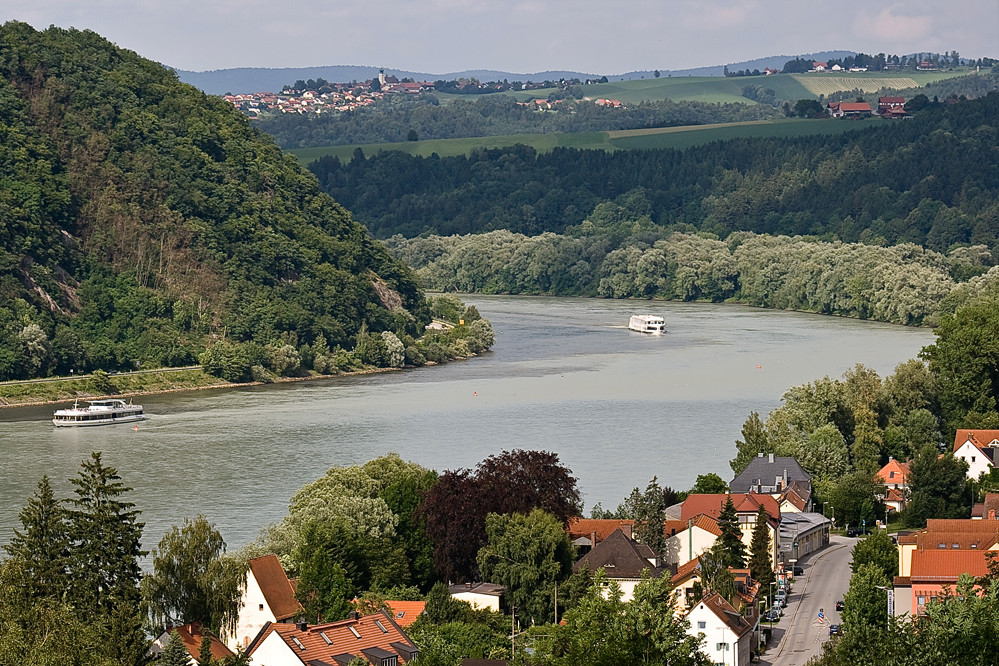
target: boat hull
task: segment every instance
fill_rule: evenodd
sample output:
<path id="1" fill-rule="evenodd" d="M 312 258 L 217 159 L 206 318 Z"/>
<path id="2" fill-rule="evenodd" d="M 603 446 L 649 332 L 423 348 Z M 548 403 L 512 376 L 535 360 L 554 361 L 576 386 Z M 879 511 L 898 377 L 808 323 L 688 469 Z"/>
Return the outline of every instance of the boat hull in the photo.
<path id="1" fill-rule="evenodd" d="M 143 414 L 131 414 L 104 418 L 76 421 L 72 421 L 55 418 L 51 420 L 56 427 L 85 427 L 109 425 L 142 421 L 148 418 Z"/>

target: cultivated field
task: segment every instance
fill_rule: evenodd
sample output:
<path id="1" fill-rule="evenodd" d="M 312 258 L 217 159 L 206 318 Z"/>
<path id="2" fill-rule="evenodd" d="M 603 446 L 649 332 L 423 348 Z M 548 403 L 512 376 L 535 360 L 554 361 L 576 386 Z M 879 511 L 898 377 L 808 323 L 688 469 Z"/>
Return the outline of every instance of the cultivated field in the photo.
<path id="1" fill-rule="evenodd" d="M 303 166 L 325 155 L 334 156 L 342 162 L 348 162 L 358 146 L 368 156 L 387 150 L 394 150 L 425 157 L 435 153 L 441 156 L 467 155 L 474 149 L 502 148 L 520 144 L 529 146 L 541 153 L 548 152 L 557 147 L 567 147 L 613 151 L 669 148 L 682 149 L 715 141 L 737 138 L 766 137 L 793 137 L 820 134 L 834 134 L 888 122 L 878 118 L 863 119 L 828 119 L 812 120 L 792 119 L 631 130 L 561 134 L 532 134 L 408 142 L 324 147 L 290 150 Z"/>
<path id="2" fill-rule="evenodd" d="M 918 83 L 910 77 L 893 77 L 889 78 L 873 77 L 833 76 L 795 76 L 805 88 L 815 96 L 821 95 L 825 96 L 841 92 L 860 90 L 866 93 L 875 93 L 885 88 L 895 90 L 900 90 L 918 87 Z"/>

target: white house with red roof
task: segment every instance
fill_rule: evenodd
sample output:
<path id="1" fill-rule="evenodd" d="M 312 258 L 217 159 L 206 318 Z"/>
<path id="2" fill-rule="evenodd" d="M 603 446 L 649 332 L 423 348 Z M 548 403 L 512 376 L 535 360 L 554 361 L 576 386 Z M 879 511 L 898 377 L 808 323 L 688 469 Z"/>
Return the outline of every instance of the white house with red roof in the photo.
<path id="1" fill-rule="evenodd" d="M 711 548 L 721 533 L 717 520 L 706 514 L 701 514 L 685 521 L 681 520 L 667 520 L 664 524 L 665 545 L 662 553 L 663 563 L 680 567 L 697 558 L 703 553 Z"/>
<path id="2" fill-rule="evenodd" d="M 891 457 L 887 464 L 878 472 L 878 476 L 885 485 L 887 490 L 885 501 L 886 506 L 890 511 L 899 512 L 904 510 L 908 495 L 908 486 L 909 464 L 898 461 Z"/>
<path id="3" fill-rule="evenodd" d="M 856 117 L 872 115 L 872 110 L 870 104 L 866 102 L 830 102 L 828 106 L 831 117 L 844 117 L 851 116 Z"/>
<path id="4" fill-rule="evenodd" d="M 316 625 L 275 623 L 265 625 L 247 650 L 253 664 L 264 666 L 346 666 L 358 658 L 366 660 L 373 666 L 399 666 L 412 662 L 420 652 L 403 630 L 387 613 L 380 612 L 370 615 L 353 617 L 337 622 Z"/>
<path id="5" fill-rule="evenodd" d="M 717 520 L 726 501 L 727 497 L 731 496 L 736 511 L 743 542 L 747 547 L 751 543 L 752 533 L 756 523 L 757 512 L 762 505 L 769 517 L 768 525 L 770 533 L 772 562 L 775 569 L 780 558 L 780 534 L 781 512 L 778 500 L 768 494 L 750 492 L 746 493 L 691 494 L 684 501 L 681 508 L 680 520 L 685 522 L 703 514 Z"/>
<path id="6" fill-rule="evenodd" d="M 984 472 L 988 472 L 994 466 L 999 448 L 999 430 L 969 429 L 958 429 L 955 436 L 954 456 L 968 463 L 969 467 L 967 474 L 969 479 L 977 479 Z"/>
<path id="7" fill-rule="evenodd" d="M 730 664 L 734 666 L 748 666 L 751 658 L 754 625 L 717 593 L 711 593 L 702 598 L 688 613 L 687 618 L 690 624 L 688 634 L 702 637 L 701 651 L 709 657 L 713 664 Z"/>
<path id="8" fill-rule="evenodd" d="M 226 645 L 232 650 L 247 647 L 266 623 L 292 623 L 304 611 L 295 596 L 294 589 L 276 555 L 272 554 L 249 560 L 246 580 L 240 603 L 240 608 L 236 629 L 233 633 L 224 637 Z"/>

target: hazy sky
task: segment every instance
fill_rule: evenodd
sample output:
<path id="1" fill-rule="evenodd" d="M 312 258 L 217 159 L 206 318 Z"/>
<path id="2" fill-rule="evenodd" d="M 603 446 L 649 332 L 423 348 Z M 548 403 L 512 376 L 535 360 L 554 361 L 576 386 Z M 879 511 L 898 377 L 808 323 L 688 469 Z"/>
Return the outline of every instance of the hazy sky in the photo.
<path id="1" fill-rule="evenodd" d="M 329 65 L 364 65 L 438 74 L 471 69 L 491 69 L 522 73 L 561 69 L 608 75 L 646 69 L 680 69 L 742 61 L 760 57 L 838 50 L 893 54 L 958 50 L 963 57 L 999 57 L 999 0 L 906 0 L 902 2 L 810 2 L 799 0 L 0 0 L 0 17 L 24 21 L 39 29 L 53 25 L 91 30 L 143 56 L 177 68 L 198 71 L 239 67 L 299 67 Z"/>

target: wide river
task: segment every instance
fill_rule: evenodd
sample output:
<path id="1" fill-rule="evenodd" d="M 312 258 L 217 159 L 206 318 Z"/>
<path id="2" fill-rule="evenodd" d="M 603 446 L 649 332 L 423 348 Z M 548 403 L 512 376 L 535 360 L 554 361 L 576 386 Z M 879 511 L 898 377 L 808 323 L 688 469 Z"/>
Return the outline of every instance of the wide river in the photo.
<path id="1" fill-rule="evenodd" d="M 488 455 L 516 448 L 554 450 L 578 478 L 587 514 L 596 501 L 612 509 L 635 487 L 643 488 L 654 475 L 677 490 L 689 488 L 698 474 L 713 472 L 728 480 L 740 428 L 751 411 L 768 414 L 788 387 L 826 376 L 837 377 L 858 362 L 886 375 L 934 339 L 929 330 L 729 305 L 624 302 L 614 300 L 485 296 L 465 297 L 492 321 L 497 339 L 493 351 L 460 363 L 380 374 L 244 388 L 148 396 L 141 401 L 150 417 L 136 432 L 130 425 L 58 430 L 50 424 L 52 407 L 0 410 L 0 544 L 8 541 L 21 508 L 44 473 L 50 476 L 58 496 L 68 497 L 81 461 L 97 449 L 135 491 L 130 494 L 146 523 L 146 546 L 154 546 L 170 526 L 201 513 L 215 523 L 232 549 L 253 540 L 262 527 L 283 517 L 291 494 L 331 466 L 361 463 L 390 451 L 438 471 L 472 466 Z M 666 314 L 668 334 L 657 338 L 628 331 L 625 326 L 631 314 L 645 310 Z"/>

